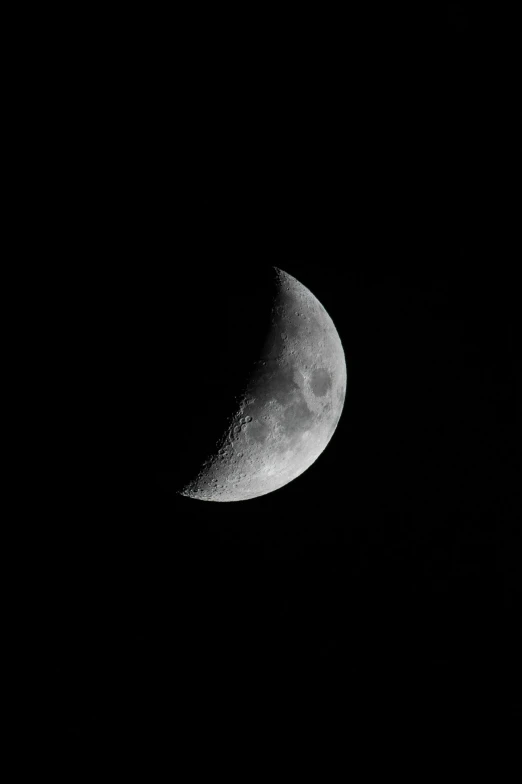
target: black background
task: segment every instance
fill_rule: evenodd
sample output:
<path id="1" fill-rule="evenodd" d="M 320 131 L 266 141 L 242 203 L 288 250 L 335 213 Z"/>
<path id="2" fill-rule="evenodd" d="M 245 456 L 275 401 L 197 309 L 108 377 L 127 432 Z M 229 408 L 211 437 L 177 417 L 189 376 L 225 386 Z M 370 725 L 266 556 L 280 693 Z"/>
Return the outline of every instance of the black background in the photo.
<path id="1" fill-rule="evenodd" d="M 223 749 L 257 738 L 268 746 L 325 727 L 362 739 L 403 722 L 447 723 L 484 715 L 519 716 L 520 692 L 515 675 L 521 652 L 518 589 L 520 554 L 513 507 L 513 264 L 520 254 L 509 235 L 514 213 L 508 196 L 518 118 L 510 83 L 517 45 L 508 18 L 467 4 L 443 4 L 412 14 L 379 7 L 337 19 L 275 14 L 255 20 L 197 14 L 131 32 L 131 22 L 104 23 L 98 48 L 45 111 L 63 113 L 56 195 L 63 208 L 41 231 L 57 245 L 43 276 L 50 291 L 45 330 L 46 420 L 51 445 L 44 457 L 50 473 L 40 500 L 47 524 L 30 532 L 40 558 L 36 603 L 44 627 L 39 640 L 41 679 L 53 730 L 80 744 L 152 740 L 185 748 L 213 741 Z M 154 482 L 156 468 L 169 462 L 175 477 L 184 473 L 238 377 L 237 357 L 244 357 L 265 267 L 273 263 L 295 276 L 320 299 L 337 326 L 348 360 L 348 391 L 344 413 L 329 448 L 305 474 L 276 493 L 248 502 L 214 505 L 177 496 Z M 238 313 L 248 326 L 238 330 Z"/>

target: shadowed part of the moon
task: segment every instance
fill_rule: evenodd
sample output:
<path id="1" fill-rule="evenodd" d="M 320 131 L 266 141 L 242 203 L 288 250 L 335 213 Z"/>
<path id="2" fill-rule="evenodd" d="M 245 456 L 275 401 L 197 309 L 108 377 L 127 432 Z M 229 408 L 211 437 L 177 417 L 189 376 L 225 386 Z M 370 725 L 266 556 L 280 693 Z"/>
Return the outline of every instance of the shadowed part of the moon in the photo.
<path id="1" fill-rule="evenodd" d="M 274 329 L 268 338 L 265 347 L 265 355 L 267 360 L 276 360 L 284 352 L 284 339 L 283 334 L 279 329 Z"/>

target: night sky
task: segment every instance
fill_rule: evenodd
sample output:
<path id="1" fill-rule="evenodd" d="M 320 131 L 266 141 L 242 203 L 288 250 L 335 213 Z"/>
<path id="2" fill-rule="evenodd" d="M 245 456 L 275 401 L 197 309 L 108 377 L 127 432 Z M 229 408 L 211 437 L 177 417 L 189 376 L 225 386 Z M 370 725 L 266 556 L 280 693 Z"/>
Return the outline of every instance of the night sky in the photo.
<path id="1" fill-rule="evenodd" d="M 44 616 L 42 679 L 54 733 L 82 746 L 147 740 L 189 748 L 257 742 L 270 746 L 325 728 L 362 741 L 391 725 L 461 722 L 483 714 L 520 718 L 519 532 L 514 517 L 514 436 L 513 279 L 504 270 L 519 256 L 508 235 L 514 212 L 507 197 L 512 143 L 520 126 L 508 80 L 516 47 L 509 21 L 458 3 L 398 19 L 393 9 L 355 12 L 353 20 L 282 19 L 217 40 L 212 25 L 192 20 L 176 45 L 150 38 L 131 73 L 120 64 L 115 85 L 98 93 L 84 137 L 73 180 L 81 181 L 81 207 L 67 220 L 64 267 L 55 270 L 50 396 L 56 411 L 42 513 L 49 522 L 34 533 L 43 561 L 39 598 Z M 329 312 L 340 334 L 348 365 L 348 391 L 343 415 L 331 443 L 314 465 L 293 483 L 267 496 L 241 503 L 205 503 L 178 496 L 154 482 L 155 471 L 167 461 L 175 477 L 182 474 L 227 396 L 250 346 L 238 318 L 259 295 L 255 279 L 274 263 L 308 287 Z"/>

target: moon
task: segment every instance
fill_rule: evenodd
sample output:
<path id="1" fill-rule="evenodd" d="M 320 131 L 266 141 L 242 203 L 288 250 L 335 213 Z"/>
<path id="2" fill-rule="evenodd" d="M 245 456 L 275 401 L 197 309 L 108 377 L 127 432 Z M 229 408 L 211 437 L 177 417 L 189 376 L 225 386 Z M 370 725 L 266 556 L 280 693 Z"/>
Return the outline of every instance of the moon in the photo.
<path id="1" fill-rule="evenodd" d="M 204 460 L 198 473 L 179 491 L 182 496 L 205 501 L 226 502 L 249 500 L 277 490 L 303 474 L 318 458 L 331 440 L 340 419 L 346 395 L 347 373 L 344 351 L 334 323 L 320 302 L 308 289 L 292 276 L 274 266 L 275 285 L 270 317 L 270 330 L 248 380 L 238 395 L 235 410 L 210 455 Z"/>

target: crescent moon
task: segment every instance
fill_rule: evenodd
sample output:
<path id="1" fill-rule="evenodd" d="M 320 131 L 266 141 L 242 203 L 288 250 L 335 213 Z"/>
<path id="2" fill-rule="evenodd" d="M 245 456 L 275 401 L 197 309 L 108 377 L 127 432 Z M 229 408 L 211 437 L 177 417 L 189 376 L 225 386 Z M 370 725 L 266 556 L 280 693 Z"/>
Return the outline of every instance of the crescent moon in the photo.
<path id="1" fill-rule="evenodd" d="M 247 500 L 268 494 L 284 486 L 304 473 L 318 458 L 331 440 L 340 419 L 346 396 L 347 372 L 344 351 L 335 325 L 323 306 L 309 290 L 292 276 L 278 268 L 273 268 L 277 283 L 271 311 L 270 331 L 258 360 L 238 399 L 236 411 L 228 422 L 213 451 L 203 463 L 198 474 L 179 491 L 182 496 L 205 501 L 226 502 Z"/>

